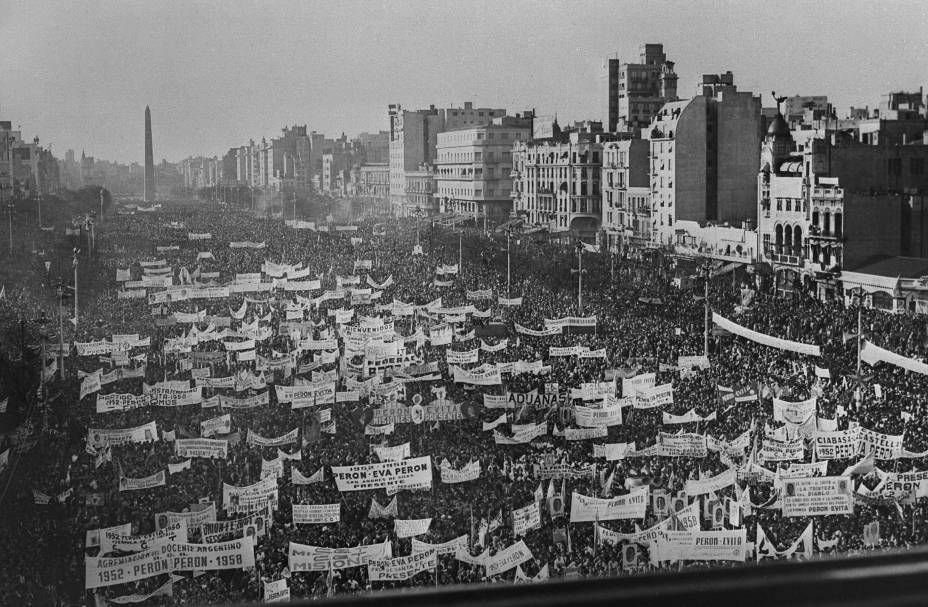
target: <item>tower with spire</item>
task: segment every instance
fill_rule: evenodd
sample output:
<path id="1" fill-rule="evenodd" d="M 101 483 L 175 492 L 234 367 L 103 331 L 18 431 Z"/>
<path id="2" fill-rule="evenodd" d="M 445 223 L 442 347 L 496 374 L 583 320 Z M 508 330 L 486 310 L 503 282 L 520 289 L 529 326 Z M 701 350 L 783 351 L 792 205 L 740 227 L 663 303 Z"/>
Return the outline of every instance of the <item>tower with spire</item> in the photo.
<path id="1" fill-rule="evenodd" d="M 149 106 L 145 107 L 145 161 L 143 198 L 145 202 L 154 202 L 156 198 L 155 191 L 154 162 L 153 157 L 152 131 L 151 126 L 151 114 Z"/>

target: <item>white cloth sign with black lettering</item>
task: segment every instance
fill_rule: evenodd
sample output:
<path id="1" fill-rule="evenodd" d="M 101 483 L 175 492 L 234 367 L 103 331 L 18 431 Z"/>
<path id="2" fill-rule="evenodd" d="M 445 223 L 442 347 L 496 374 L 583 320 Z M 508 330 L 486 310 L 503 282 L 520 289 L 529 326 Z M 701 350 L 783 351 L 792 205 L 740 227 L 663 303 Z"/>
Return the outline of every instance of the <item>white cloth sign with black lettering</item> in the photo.
<path id="1" fill-rule="evenodd" d="M 432 521 L 431 517 L 423 519 L 397 519 L 394 521 L 395 527 L 395 533 L 398 538 L 406 538 L 418 536 L 427 533 Z"/>

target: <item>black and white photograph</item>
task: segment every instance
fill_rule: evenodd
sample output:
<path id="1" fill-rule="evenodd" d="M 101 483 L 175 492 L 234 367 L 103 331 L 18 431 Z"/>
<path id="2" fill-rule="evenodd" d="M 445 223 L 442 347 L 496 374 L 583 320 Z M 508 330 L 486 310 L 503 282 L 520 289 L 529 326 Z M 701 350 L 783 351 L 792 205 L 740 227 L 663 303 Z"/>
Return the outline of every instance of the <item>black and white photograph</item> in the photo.
<path id="1" fill-rule="evenodd" d="M 912 0 L 464 0 L 0 0 L 0 605 L 31 607 L 199 607 L 287 602 L 373 607 L 677 607 L 882 607 L 928 605 L 928 75 L 928 3 Z"/>

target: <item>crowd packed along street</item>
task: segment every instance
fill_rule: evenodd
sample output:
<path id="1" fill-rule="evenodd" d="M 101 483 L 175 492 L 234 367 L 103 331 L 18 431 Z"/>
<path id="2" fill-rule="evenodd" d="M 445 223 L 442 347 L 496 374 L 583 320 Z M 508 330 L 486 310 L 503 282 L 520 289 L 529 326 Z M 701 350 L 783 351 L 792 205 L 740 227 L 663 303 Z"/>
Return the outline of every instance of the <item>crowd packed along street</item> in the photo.
<path id="1" fill-rule="evenodd" d="M 829 0 L 813 4 L 741 2 L 512 2 L 455 6 L 421 0 L 185 3 L 105 2 L 67 10 L 47 0 L 0 8 L 0 481 L 0 605 L 32 607 L 211 606 L 297 601 L 445 607 L 626 603 L 640 607 L 678 603 L 830 605 L 844 599 L 825 585 L 848 579 L 846 605 L 873 605 L 854 588 L 884 588 L 856 575 L 913 575 L 928 563 L 928 100 L 924 86 L 926 10 L 914 1 L 895 0 L 890 11 Z M 908 585 L 885 580 L 887 605 L 919 604 Z"/>

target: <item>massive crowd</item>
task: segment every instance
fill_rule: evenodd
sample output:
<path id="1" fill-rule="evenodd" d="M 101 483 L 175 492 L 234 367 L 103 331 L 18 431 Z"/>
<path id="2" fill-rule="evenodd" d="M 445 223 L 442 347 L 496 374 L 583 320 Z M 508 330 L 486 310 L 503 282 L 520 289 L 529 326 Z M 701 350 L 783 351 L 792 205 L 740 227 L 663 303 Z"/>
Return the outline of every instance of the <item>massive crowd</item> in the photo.
<path id="1" fill-rule="evenodd" d="M 612 260 L 606 253 L 584 252 L 583 308 L 578 310 L 575 248 L 516 233 L 510 238 L 511 280 L 507 289 L 507 235 L 466 228 L 461 236 L 445 227 L 392 219 L 364 219 L 328 229 L 253 217 L 228 207 L 166 203 L 159 209 L 112 214 L 98 227 L 95 258 L 84 262 L 95 275 L 93 292 L 81 292 L 79 323 L 65 330 L 71 342 L 128 341 L 132 349 L 105 353 L 71 346 L 62 377 L 51 376 L 23 428 L 3 439 L 8 460 L 0 477 L 3 545 L 0 590 L 11 604 L 129 603 L 154 593 L 144 604 L 204 604 L 261 599 L 268 584 L 284 579 L 291 597 L 317 597 L 422 586 L 619 575 L 670 567 L 725 566 L 729 561 L 654 558 L 652 541 L 633 534 L 660 524 L 670 531 L 694 528 L 652 501 L 651 496 L 678 496 L 689 483 L 736 471 L 731 481 L 682 502 L 695 504 L 701 529 L 745 530 L 748 561 L 763 555 L 796 557 L 912 546 L 928 542 L 924 499 L 880 490 L 888 474 L 924 468 L 921 457 L 818 459 L 811 445 L 817 432 L 862 427 L 883 435 L 903 435 L 906 455 L 928 450 L 928 421 L 920 406 L 926 378 L 889 365 L 863 366 L 868 378 L 855 377 L 857 309 L 840 301 L 822 303 L 801 292 L 778 297 L 769 283 L 742 268 L 710 279 L 710 309 L 755 332 L 822 347 L 821 358 L 775 348 L 723 331 L 712 331 L 708 358 L 691 369 L 680 359 L 703 354 L 704 303 L 701 291 L 674 287 L 674 278 L 699 274 L 697 264 L 656 254 Z M 254 568 L 173 571 L 87 590 L 100 549 L 98 530 L 129 523 L 132 535 L 148 535 L 161 526 L 157 514 L 208 512 L 214 505 L 217 521 L 266 516 L 254 546 Z M 436 565 L 401 581 L 371 581 L 368 566 L 291 571 L 290 543 L 338 549 L 391 542 L 392 557 L 410 555 L 416 542 L 440 544 L 463 536 L 465 547 L 439 554 Z M 819 476 L 849 475 L 855 494 L 852 513 L 784 517 L 779 496 L 789 463 L 764 460 L 763 451 L 800 442 L 801 463 L 818 463 Z M 331 467 L 375 464 L 379 448 L 409 443 L 409 458 L 429 457 L 433 476 L 425 489 L 340 491 Z M 863 310 L 864 335 L 872 342 L 909 358 L 926 356 L 925 319 Z M 142 394 L 152 386 L 177 390 L 230 376 L 235 387 L 202 387 L 194 405 L 129 407 L 98 413 L 98 401 L 110 394 Z M 570 523 L 572 493 L 603 499 L 637 495 L 649 488 L 643 515 Z M 192 289 L 279 279 L 279 284 L 220 297 L 154 303 L 150 298 L 164 289 L 139 282 L 164 274 Z M 175 441 L 201 437 L 201 423 L 230 413 L 230 424 L 212 438 L 228 441 L 227 458 L 180 457 Z M 485 384 L 457 381 L 447 353 L 478 350 L 479 362 L 456 365 L 466 371 L 520 360 L 527 364 Z M 266 475 L 276 476 L 276 499 L 247 508 L 223 501 L 224 486 L 246 487 Z M 444 401 L 446 419 L 377 425 L 382 409 L 416 407 Z M 286 385 L 316 387 L 335 381 L 336 397 L 299 409 L 277 399 Z M 572 421 L 575 406 L 622 407 L 621 423 L 580 431 Z M 155 422 L 154 440 L 109 445 L 96 441 L 89 429 L 132 429 Z M 623 389 L 651 372 L 653 386 L 672 384 L 672 401 L 651 407 Z M 709 446 L 705 453 L 672 456 L 659 449 L 659 435 L 682 431 Z M 293 505 L 340 504 L 338 522 L 293 523 Z M 816 397 L 812 418 L 786 424 L 774 418 L 774 398 L 799 403 Z M 488 578 L 487 562 L 521 541 L 532 555 Z M 542 405 L 498 408 L 496 395 L 533 393 L 562 395 Z M 245 533 L 234 525 L 207 538 L 204 527 L 188 521 L 189 542 L 228 541 Z M 516 538 L 512 513 L 534 504 L 541 516 Z M 459 483 L 442 482 L 443 468 L 459 471 L 479 461 L 479 477 Z M 396 522 L 431 518 L 426 530 L 414 538 L 398 537 Z M 364 376 L 364 362 L 407 357 L 372 380 Z M 122 479 L 145 479 L 164 472 L 164 484 L 120 492 Z M 541 335 L 545 319 L 597 319 Z M 284 289 L 283 274 L 318 282 L 310 291 Z M 23 306 L 28 292 L 10 289 L 0 306 Z M 296 428 L 298 438 L 263 447 L 250 437 L 283 437 Z M 370 329 L 378 338 L 350 340 L 343 326 Z M 587 352 L 552 357 L 552 349 L 578 346 Z M 795 544 L 812 520 L 814 541 Z M 519 443 L 531 424 L 541 424 L 538 435 Z M 714 504 L 725 505 L 724 520 L 711 520 Z M 49 401 L 47 431 L 43 431 L 42 402 Z M 689 422 L 664 423 L 693 409 Z M 98 369 L 109 379 L 88 389 Z M 602 457 L 603 444 L 616 447 L 617 456 Z M 253 350 L 228 350 L 253 338 Z M 336 338 L 338 350 L 313 347 Z M 873 542 L 872 523 L 879 521 L 879 538 Z M 321 470 L 322 482 L 305 482 Z"/>

